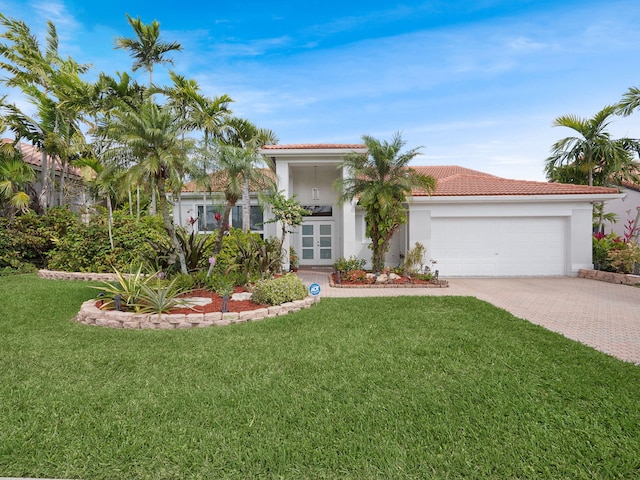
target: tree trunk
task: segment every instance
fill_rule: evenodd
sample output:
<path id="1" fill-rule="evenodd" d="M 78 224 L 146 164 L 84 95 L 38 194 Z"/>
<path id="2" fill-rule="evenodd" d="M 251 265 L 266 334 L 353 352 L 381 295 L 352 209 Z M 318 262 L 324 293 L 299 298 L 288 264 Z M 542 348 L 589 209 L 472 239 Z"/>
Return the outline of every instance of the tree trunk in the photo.
<path id="1" fill-rule="evenodd" d="M 110 245 L 112 252 L 114 249 L 114 244 L 112 231 L 113 225 L 113 215 L 111 199 L 110 195 L 108 193 L 107 197 L 108 217 L 108 233 Z"/>
<path id="2" fill-rule="evenodd" d="M 203 229 L 206 233 L 207 229 L 207 192 L 203 190 Z"/>
<path id="3" fill-rule="evenodd" d="M 227 202 L 226 204 L 224 213 L 221 220 L 223 223 L 219 227 L 218 232 L 218 236 L 214 250 L 214 252 L 216 255 L 220 252 L 222 248 L 222 244 L 224 235 L 227 230 L 229 217 L 232 209 L 236 202 Z"/>
<path id="4" fill-rule="evenodd" d="M 42 212 L 46 214 L 48 207 L 48 188 L 49 180 L 48 163 L 48 159 L 47 154 L 43 152 L 41 156 L 41 188 L 39 196 L 39 202 Z"/>
<path id="5" fill-rule="evenodd" d="M 243 200 L 242 208 L 242 228 L 243 232 L 248 233 L 250 230 L 250 201 L 249 184 L 249 180 L 245 178 L 243 183 L 242 196 L 242 202 Z"/>
<path id="6" fill-rule="evenodd" d="M 165 228 L 170 238 L 172 244 L 177 254 L 180 264 L 181 272 L 188 275 L 188 271 L 186 264 L 185 254 L 181 244 L 180 243 L 177 238 L 175 227 L 169 213 L 165 192 L 164 183 L 164 179 L 160 179 L 157 181 L 158 195 L 158 200 L 160 204 L 160 208 Z"/>

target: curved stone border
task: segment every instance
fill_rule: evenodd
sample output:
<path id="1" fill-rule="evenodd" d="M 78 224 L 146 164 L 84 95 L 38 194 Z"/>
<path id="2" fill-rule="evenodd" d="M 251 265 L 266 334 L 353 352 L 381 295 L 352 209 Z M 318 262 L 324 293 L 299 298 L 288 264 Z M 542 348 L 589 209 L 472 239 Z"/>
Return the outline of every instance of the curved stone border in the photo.
<path id="1" fill-rule="evenodd" d="M 117 276 L 113 273 L 102 273 L 80 272 L 53 271 L 42 269 L 38 271 L 38 276 L 43 279 L 66 280 L 96 281 L 111 281 L 116 280 Z"/>
<path id="2" fill-rule="evenodd" d="M 309 296 L 304 299 L 285 303 L 281 305 L 263 308 L 242 312 L 225 312 L 178 314 L 142 314 L 98 309 L 95 299 L 84 302 L 77 316 L 75 321 L 88 325 L 130 329 L 181 329 L 199 327 L 221 326 L 276 317 L 310 307 L 316 302 L 315 298 Z"/>
<path id="3" fill-rule="evenodd" d="M 623 274 L 598 270 L 580 269 L 578 275 L 579 278 L 584 278 L 597 280 L 606 282 L 633 286 L 640 285 L 640 276 L 631 274 Z"/>
<path id="4" fill-rule="evenodd" d="M 333 275 L 331 273 L 329 276 L 329 286 L 335 288 L 396 288 L 445 288 L 449 286 L 447 281 L 443 280 L 437 280 L 442 283 L 436 284 L 390 284 L 386 283 L 374 284 L 336 284 L 333 279 Z"/>

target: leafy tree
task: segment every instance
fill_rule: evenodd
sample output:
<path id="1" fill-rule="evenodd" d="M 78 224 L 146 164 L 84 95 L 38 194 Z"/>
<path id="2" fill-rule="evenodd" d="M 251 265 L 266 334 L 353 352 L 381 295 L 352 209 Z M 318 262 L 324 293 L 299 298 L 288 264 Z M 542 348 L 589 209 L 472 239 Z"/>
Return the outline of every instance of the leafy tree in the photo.
<path id="1" fill-rule="evenodd" d="M 272 223 L 279 222 L 281 226 L 281 235 L 279 249 L 281 252 L 286 238 L 286 233 L 291 233 L 291 229 L 302 224 L 305 216 L 311 213 L 301 205 L 294 197 L 288 198 L 283 194 L 285 193 L 281 191 L 271 195 L 269 199 L 271 206 L 271 212 L 274 218 L 265 223 Z"/>
<path id="2" fill-rule="evenodd" d="M 365 209 L 366 234 L 372 241 L 370 245 L 372 252 L 372 266 L 375 271 L 382 271 L 385 265 L 385 258 L 394 234 L 402 224 L 406 223 L 407 211 L 404 205 L 407 195 L 411 194 L 413 188 L 418 188 L 430 193 L 435 189 L 435 178 L 417 172 L 409 167 L 409 163 L 420 153 L 420 148 L 415 148 L 405 152 L 400 152 L 406 143 L 397 132 L 390 141 L 381 141 L 367 135 L 362 137 L 368 152 L 363 154 L 353 152 L 344 157 L 343 167 L 346 171 L 346 175 L 336 181 L 335 186 L 341 193 L 340 199 L 342 203 L 358 199 L 358 204 Z"/>

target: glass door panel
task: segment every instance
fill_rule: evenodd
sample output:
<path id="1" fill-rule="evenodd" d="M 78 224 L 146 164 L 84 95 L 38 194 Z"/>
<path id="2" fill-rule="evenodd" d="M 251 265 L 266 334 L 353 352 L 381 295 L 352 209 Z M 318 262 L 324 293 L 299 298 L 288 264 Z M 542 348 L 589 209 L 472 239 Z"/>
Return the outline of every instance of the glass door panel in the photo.
<path id="1" fill-rule="evenodd" d="M 302 226 L 301 233 L 302 253 L 301 260 L 313 260 L 316 258 L 315 251 L 315 228 L 315 224 L 307 224 Z"/>

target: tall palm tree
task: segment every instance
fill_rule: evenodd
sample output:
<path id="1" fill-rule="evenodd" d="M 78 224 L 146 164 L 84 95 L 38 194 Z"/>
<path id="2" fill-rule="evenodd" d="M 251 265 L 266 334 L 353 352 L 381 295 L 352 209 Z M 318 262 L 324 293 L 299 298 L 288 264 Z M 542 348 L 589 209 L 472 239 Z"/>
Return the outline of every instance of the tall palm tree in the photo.
<path id="1" fill-rule="evenodd" d="M 140 18 L 141 17 L 133 18 L 127 14 L 127 21 L 133 29 L 135 34 L 135 38 L 120 37 L 116 37 L 115 42 L 115 48 L 128 50 L 134 61 L 132 68 L 134 72 L 140 69 L 148 71 L 149 75 L 149 88 L 153 83 L 153 72 L 155 64 L 171 64 L 172 60 L 166 56 L 169 52 L 182 50 L 182 46 L 177 42 L 172 42 L 168 43 L 160 41 L 160 25 L 158 21 L 154 20 L 149 24 L 144 24 Z"/>
<path id="2" fill-rule="evenodd" d="M 203 212 L 205 231 L 207 216 L 207 195 L 211 190 L 211 180 L 210 175 L 216 164 L 215 153 L 215 142 L 222 138 L 227 128 L 227 121 L 231 112 L 228 105 L 233 101 L 227 94 L 212 98 L 201 95 L 196 95 L 192 97 L 193 102 L 190 120 L 191 126 L 203 132 L 203 137 L 198 157 L 199 164 L 195 169 L 199 172 L 196 176 L 196 182 L 203 191 Z"/>
<path id="3" fill-rule="evenodd" d="M 577 182 L 591 185 L 607 185 L 626 180 L 633 180 L 637 172 L 638 165 L 634 158 L 634 154 L 638 151 L 640 145 L 636 140 L 628 138 L 613 139 L 607 129 L 611 121 L 611 117 L 618 111 L 619 106 L 607 106 L 590 118 L 583 118 L 573 115 L 566 115 L 556 118 L 553 125 L 568 128 L 574 131 L 578 135 L 566 137 L 556 142 L 552 147 L 551 154 L 546 160 L 545 171 L 548 179 L 555 181 L 564 180 L 573 177 Z"/>
<path id="4" fill-rule="evenodd" d="M 140 111 L 124 110 L 114 112 L 113 121 L 105 128 L 105 135 L 118 142 L 117 149 L 127 149 L 135 156 L 137 163 L 128 170 L 132 179 L 145 179 L 154 181 L 158 191 L 158 201 L 164 225 L 179 259 L 182 273 L 188 273 L 183 249 L 177 238 L 174 223 L 171 218 L 166 194 L 167 187 L 176 176 L 181 176 L 185 165 L 186 153 L 180 137 L 185 125 L 176 116 L 174 110 L 167 106 L 160 106 L 149 100 L 142 105 Z"/>
<path id="5" fill-rule="evenodd" d="M 83 118 L 84 102 L 78 100 L 79 94 L 87 91 L 87 84 L 80 80 L 79 75 L 87 71 L 89 66 L 79 64 L 71 58 L 63 60 L 58 53 L 58 36 L 54 25 L 48 21 L 45 51 L 41 51 L 38 41 L 24 22 L 15 20 L 0 14 L 0 22 L 6 29 L 0 36 L 8 42 L 0 44 L 0 67 L 11 75 L 3 81 L 7 86 L 19 88 L 27 99 L 37 108 L 37 115 L 33 117 L 27 116 L 15 106 L 5 104 L 1 106 L 8 112 L 7 119 L 10 127 L 18 138 L 26 138 L 42 152 L 42 175 L 40 201 L 42 210 L 46 211 L 52 199 L 51 177 L 48 164 L 49 157 L 58 157 L 62 163 L 61 167 L 59 189 L 59 204 L 64 203 L 64 186 L 70 160 L 76 156 L 79 149 L 83 149 L 84 141 L 81 125 Z"/>
<path id="6" fill-rule="evenodd" d="M 220 170 L 225 176 L 226 181 L 224 190 L 225 202 L 225 210 L 222 217 L 223 222 L 227 222 L 233 208 L 242 196 L 242 191 L 245 180 L 252 181 L 257 181 L 262 180 L 262 176 L 259 171 L 253 168 L 256 160 L 256 154 L 246 149 L 238 147 L 226 145 L 220 145 L 217 159 Z M 227 230 L 228 225 L 223 225 L 218 230 L 218 236 L 214 251 L 216 254 L 222 249 L 222 242 L 224 234 Z"/>
<path id="7" fill-rule="evenodd" d="M 365 209 L 366 233 L 371 240 L 372 266 L 375 271 L 382 271 L 385 265 L 385 258 L 390 246 L 390 241 L 400 225 L 406 223 L 407 211 L 404 205 L 407 195 L 411 194 L 413 188 L 419 188 L 430 194 L 434 189 L 436 181 L 433 177 L 421 174 L 410 168 L 408 163 L 420 153 L 419 147 L 405 152 L 400 152 L 406 143 L 402 138 L 400 133 L 396 133 L 390 142 L 378 140 L 368 135 L 362 137 L 368 151 L 363 154 L 353 152 L 345 156 L 342 167 L 348 174 L 335 182 L 336 189 L 341 193 L 339 197 L 341 204 L 358 198 L 358 204 Z"/>
<path id="8" fill-rule="evenodd" d="M 275 133 L 271 130 L 258 127 L 247 119 L 232 117 L 228 123 L 228 129 L 226 143 L 243 148 L 254 154 L 252 157 L 254 159 L 253 164 L 247 164 L 247 169 L 252 170 L 261 166 L 265 161 L 264 157 L 257 155 L 258 150 L 266 145 L 272 145 L 277 143 L 278 139 Z M 242 193 L 242 230 L 247 233 L 250 229 L 250 184 L 251 172 L 245 172 Z M 275 184 L 269 186 L 274 193 L 276 189 Z"/>

